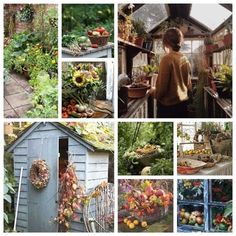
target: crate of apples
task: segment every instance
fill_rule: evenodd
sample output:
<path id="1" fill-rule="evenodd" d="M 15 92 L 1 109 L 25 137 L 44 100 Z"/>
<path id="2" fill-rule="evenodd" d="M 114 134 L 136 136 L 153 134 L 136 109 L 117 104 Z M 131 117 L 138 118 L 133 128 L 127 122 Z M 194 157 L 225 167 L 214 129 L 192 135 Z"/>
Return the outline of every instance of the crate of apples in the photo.
<path id="1" fill-rule="evenodd" d="M 99 46 L 105 46 L 108 42 L 110 36 L 110 32 L 109 32 L 103 27 L 98 27 L 92 30 L 88 30 L 87 33 L 88 36 L 91 42 L 92 46 L 93 47 L 95 48 L 97 44 L 97 48 Z"/>

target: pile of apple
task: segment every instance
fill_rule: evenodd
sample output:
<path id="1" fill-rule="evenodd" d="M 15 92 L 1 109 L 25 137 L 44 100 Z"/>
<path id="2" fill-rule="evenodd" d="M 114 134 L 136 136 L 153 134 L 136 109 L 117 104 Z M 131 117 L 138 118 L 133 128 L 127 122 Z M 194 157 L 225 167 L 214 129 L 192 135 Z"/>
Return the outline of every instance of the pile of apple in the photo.
<path id="1" fill-rule="evenodd" d="M 111 34 L 103 27 L 97 27 L 96 29 L 90 30 L 87 31 L 87 35 L 90 36 L 100 37 L 103 36 L 108 36 Z"/>
<path id="2" fill-rule="evenodd" d="M 180 219 L 180 223 L 183 224 L 191 225 L 196 227 L 203 226 L 204 222 L 204 216 L 202 212 L 198 211 L 194 211 L 190 212 L 188 211 L 183 208 L 181 209 L 180 210 L 179 215 Z"/>
<path id="3" fill-rule="evenodd" d="M 131 218 L 124 218 L 123 223 L 126 224 L 129 229 L 134 229 L 138 226 L 141 226 L 142 228 L 146 228 L 148 225 L 146 221 L 142 221 L 140 222 L 136 219 L 131 220 L 133 219 Z"/>
<path id="4" fill-rule="evenodd" d="M 196 150 L 192 149 L 194 150 L 187 150 L 183 152 L 184 155 L 188 155 L 203 154 L 211 154 L 211 150 L 207 149 L 202 149 Z"/>

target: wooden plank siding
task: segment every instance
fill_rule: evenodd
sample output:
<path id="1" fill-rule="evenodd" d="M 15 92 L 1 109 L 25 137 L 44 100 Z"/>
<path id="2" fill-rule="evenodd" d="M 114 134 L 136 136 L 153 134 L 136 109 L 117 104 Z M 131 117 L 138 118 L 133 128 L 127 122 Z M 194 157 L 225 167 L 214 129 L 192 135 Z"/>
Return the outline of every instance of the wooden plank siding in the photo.
<path id="1" fill-rule="evenodd" d="M 69 152 L 71 155 L 71 160 L 74 164 L 75 165 L 77 178 L 79 179 L 79 183 L 84 184 L 86 183 L 86 162 L 87 162 L 86 158 L 87 148 L 86 148 L 80 144 L 75 140 L 73 138 L 69 138 L 68 148 Z M 83 222 L 83 214 L 79 212 L 77 212 L 77 219 L 72 220 L 70 232 L 84 232 L 85 230 L 85 226 Z"/>

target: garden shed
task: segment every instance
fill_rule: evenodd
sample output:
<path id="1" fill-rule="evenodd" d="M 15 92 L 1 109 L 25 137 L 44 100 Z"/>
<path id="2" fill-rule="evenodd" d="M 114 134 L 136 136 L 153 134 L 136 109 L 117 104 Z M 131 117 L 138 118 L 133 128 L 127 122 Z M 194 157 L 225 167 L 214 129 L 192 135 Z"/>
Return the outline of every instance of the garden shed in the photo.
<path id="1" fill-rule="evenodd" d="M 8 146 L 6 152 L 13 152 L 14 166 L 14 175 L 18 184 L 19 183 L 21 166 L 23 168 L 23 172 L 17 223 L 17 231 L 30 232 L 58 232 L 58 224 L 53 221 L 57 215 L 58 207 L 58 190 L 60 174 L 64 172 L 65 166 L 72 161 L 76 169 L 76 173 L 79 180 L 85 187 L 85 192 L 90 192 L 103 181 L 108 181 L 109 151 L 98 149 L 91 143 L 85 140 L 76 132 L 65 126 L 60 123 L 54 122 L 36 122 L 27 127 L 18 137 L 13 143 Z M 40 159 L 45 160 L 49 168 L 50 174 L 49 182 L 45 188 L 37 190 L 32 184 L 29 179 L 29 171 L 33 161 Z M 84 232 L 85 230 L 82 218 L 82 212 L 77 212 L 78 216 L 71 224 L 71 232 Z"/>

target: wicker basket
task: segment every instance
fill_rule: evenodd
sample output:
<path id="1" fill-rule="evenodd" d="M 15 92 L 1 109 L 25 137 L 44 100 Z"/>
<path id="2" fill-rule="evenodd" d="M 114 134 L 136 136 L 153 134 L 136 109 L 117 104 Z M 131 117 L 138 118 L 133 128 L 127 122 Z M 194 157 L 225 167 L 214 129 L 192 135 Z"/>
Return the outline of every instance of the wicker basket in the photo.
<path id="1" fill-rule="evenodd" d="M 105 35 L 103 36 L 88 36 L 90 40 L 91 44 L 97 44 L 99 46 L 105 46 L 108 42 L 110 35 Z"/>

